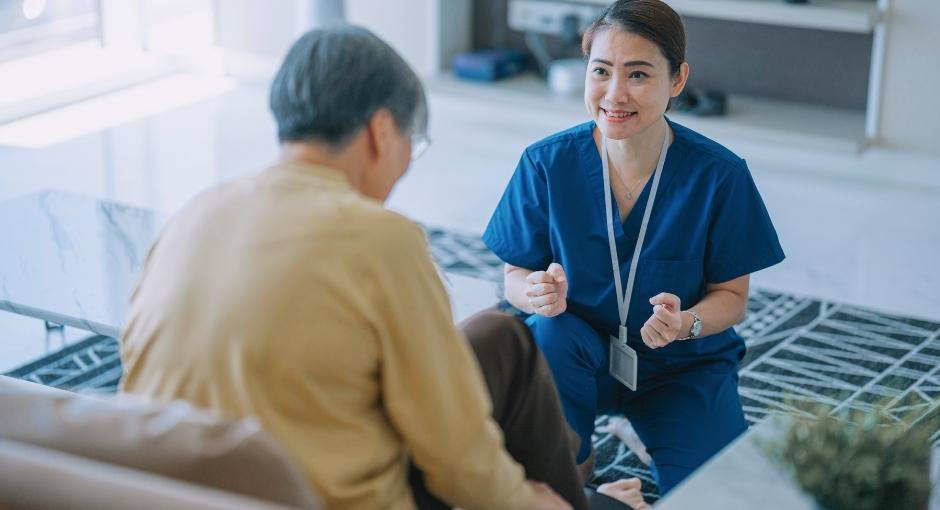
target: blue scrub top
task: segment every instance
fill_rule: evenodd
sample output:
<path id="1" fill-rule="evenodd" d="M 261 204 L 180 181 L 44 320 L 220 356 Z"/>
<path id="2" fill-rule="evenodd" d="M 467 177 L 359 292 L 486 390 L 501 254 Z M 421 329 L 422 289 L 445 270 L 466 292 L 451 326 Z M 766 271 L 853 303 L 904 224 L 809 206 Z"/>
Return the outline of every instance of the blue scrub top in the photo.
<path id="1" fill-rule="evenodd" d="M 785 258 L 775 230 L 745 161 L 716 142 L 669 120 L 674 136 L 667 155 L 640 259 L 627 322 L 630 344 L 641 358 L 685 365 L 711 358 L 740 358 L 745 345 L 732 328 L 694 341 L 674 342 L 662 349 L 648 349 L 638 333 L 653 311 L 648 299 L 664 291 L 680 297 L 683 310 L 693 306 L 703 298 L 706 284 L 725 282 L 778 263 Z M 603 174 L 599 152 L 592 136 L 595 125 L 593 120 L 541 140 L 526 149 L 483 235 L 484 242 L 504 262 L 531 270 L 545 270 L 552 261 L 562 265 L 569 281 L 568 310 L 599 331 L 614 335 L 619 321 L 606 227 Z M 614 200 L 614 228 L 624 287 L 652 183 L 650 178 L 623 224 Z"/>

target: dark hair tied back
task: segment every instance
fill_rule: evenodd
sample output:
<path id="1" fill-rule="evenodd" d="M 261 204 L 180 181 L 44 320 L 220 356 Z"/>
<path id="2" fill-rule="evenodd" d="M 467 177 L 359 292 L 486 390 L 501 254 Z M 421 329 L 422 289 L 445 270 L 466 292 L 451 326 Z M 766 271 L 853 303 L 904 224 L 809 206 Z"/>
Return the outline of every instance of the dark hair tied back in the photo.
<path id="1" fill-rule="evenodd" d="M 613 28 L 639 35 L 657 45 L 669 63 L 672 74 L 678 73 L 681 65 L 685 61 L 686 39 L 685 27 L 679 15 L 667 4 L 661 0 L 618 0 L 599 14 L 585 32 L 582 39 L 582 50 L 585 57 L 589 57 L 594 37 L 600 32 Z"/>

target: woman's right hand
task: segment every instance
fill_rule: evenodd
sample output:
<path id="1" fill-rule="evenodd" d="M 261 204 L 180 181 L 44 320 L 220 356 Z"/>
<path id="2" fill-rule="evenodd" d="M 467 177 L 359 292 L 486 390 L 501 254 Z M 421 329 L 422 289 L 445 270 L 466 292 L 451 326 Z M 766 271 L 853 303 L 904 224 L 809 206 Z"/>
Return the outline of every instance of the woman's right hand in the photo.
<path id="1" fill-rule="evenodd" d="M 566 275 L 561 265 L 553 262 L 545 271 L 534 271 L 527 276 L 525 293 L 534 312 L 539 315 L 547 317 L 554 317 L 564 312 L 568 306 L 566 301 L 568 286 Z"/>
<path id="2" fill-rule="evenodd" d="M 530 510 L 572 510 L 572 506 L 550 488 L 546 483 L 531 481 L 527 482 L 533 489 L 535 496 L 530 506 Z"/>

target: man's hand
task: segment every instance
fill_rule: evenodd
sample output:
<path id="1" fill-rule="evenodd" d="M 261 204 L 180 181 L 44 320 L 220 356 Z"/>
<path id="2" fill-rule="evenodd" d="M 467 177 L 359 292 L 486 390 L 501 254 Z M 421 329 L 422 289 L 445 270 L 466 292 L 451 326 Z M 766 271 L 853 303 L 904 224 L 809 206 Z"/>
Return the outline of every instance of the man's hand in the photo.
<path id="1" fill-rule="evenodd" d="M 533 488 L 535 495 L 530 510 L 572 510 L 571 505 L 554 492 L 547 484 L 540 482 L 528 481 L 529 485 Z"/>
<path id="2" fill-rule="evenodd" d="M 561 265 L 553 262 L 545 271 L 536 271 L 529 274 L 526 279 L 526 288 L 525 293 L 535 313 L 547 317 L 554 317 L 564 312 L 568 306 L 566 301 L 568 286 L 566 275 Z"/>
<path id="3" fill-rule="evenodd" d="M 681 315 L 681 302 L 678 296 L 667 293 L 661 293 L 650 299 L 650 303 L 654 305 L 653 313 L 641 329 L 640 333 L 645 344 L 652 349 L 664 347 L 678 338 L 686 335 L 680 335 L 683 323 Z"/>
<path id="4" fill-rule="evenodd" d="M 652 507 L 644 501 L 641 490 L 641 481 L 637 478 L 631 478 L 629 479 L 621 479 L 611 483 L 602 484 L 597 488 L 597 492 L 603 494 L 619 501 L 627 505 L 634 510 L 648 510 Z"/>

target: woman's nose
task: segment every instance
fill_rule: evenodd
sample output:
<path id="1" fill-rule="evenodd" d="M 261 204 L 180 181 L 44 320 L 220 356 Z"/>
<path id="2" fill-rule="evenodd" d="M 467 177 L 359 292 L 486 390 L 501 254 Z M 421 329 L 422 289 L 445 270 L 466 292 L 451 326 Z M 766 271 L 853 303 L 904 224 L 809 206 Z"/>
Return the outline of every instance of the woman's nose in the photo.
<path id="1" fill-rule="evenodd" d="M 605 100 L 612 104 L 623 104 L 627 102 L 629 98 L 629 92 L 625 80 L 615 75 L 608 82 L 608 86 L 605 95 Z"/>

